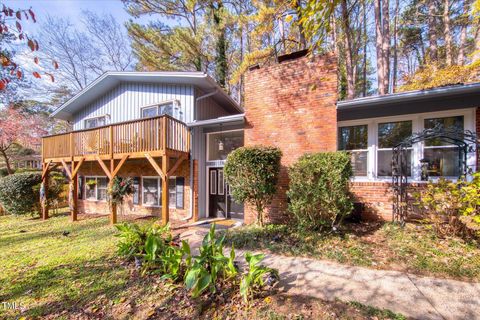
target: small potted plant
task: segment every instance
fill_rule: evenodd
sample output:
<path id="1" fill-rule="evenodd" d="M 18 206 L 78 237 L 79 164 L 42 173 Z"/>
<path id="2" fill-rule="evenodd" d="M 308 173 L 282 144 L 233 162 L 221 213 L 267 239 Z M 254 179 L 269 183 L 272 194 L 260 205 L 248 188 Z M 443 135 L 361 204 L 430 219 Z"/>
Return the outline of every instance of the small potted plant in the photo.
<path id="1" fill-rule="evenodd" d="M 87 179 L 86 184 L 87 188 L 90 190 L 94 189 L 97 184 L 97 181 L 94 179 Z"/>

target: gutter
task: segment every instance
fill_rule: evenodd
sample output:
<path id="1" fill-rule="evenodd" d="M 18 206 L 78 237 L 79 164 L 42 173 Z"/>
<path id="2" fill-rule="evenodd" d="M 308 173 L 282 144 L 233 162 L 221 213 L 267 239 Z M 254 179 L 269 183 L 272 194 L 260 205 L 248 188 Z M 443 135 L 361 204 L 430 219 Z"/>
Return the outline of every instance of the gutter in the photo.
<path id="1" fill-rule="evenodd" d="M 237 122 L 241 121 L 243 124 L 245 115 L 246 114 L 243 113 L 239 114 L 233 115 L 206 120 L 194 121 L 186 125 L 190 128 L 203 126 L 214 125 L 219 124 L 217 125 L 224 124 L 233 122 Z"/>

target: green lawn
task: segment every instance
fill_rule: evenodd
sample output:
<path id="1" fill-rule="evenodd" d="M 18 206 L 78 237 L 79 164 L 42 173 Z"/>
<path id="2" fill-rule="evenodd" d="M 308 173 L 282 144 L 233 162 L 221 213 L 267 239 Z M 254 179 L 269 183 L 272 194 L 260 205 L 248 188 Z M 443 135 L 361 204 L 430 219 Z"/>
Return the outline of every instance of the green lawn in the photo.
<path id="1" fill-rule="evenodd" d="M 270 225 L 263 229 L 253 226 L 247 226 L 227 232 L 227 243 L 234 243 L 235 247 L 250 250 L 263 250 L 291 256 L 303 256 L 331 260 L 345 264 L 383 269 L 399 270 L 418 274 L 467 280 L 480 280 L 480 248 L 478 243 L 465 241 L 457 237 L 451 237 L 443 239 L 437 237 L 427 225 L 408 224 L 403 228 L 391 223 L 363 223 L 345 225 L 345 230 L 337 234 L 328 234 L 317 232 L 300 233 L 285 226 Z"/>
<path id="2" fill-rule="evenodd" d="M 240 297 L 220 295 L 193 300 L 188 297 L 188 293 L 183 290 L 181 284 L 170 284 L 162 282 L 159 275 L 140 276 L 132 265 L 116 257 L 116 244 L 115 229 L 109 225 L 107 218 L 91 218 L 72 223 L 67 216 L 58 215 L 44 222 L 30 217 L 0 216 L 0 319 L 31 318 L 48 319 L 223 319 L 228 317 L 232 319 L 358 319 L 370 319 L 374 314 L 377 319 L 404 319 L 400 316 L 387 311 L 363 306 L 357 303 L 329 302 L 303 297 L 287 296 L 280 294 L 254 300 L 250 307 L 243 306 Z M 3 302 L 14 303 L 21 309 L 9 310 L 4 307 Z"/>

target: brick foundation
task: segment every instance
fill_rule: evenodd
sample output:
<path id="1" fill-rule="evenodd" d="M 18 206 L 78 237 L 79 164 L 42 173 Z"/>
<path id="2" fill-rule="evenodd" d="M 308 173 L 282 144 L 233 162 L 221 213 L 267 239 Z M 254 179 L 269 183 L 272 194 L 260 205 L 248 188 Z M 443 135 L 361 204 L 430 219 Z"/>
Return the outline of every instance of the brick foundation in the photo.
<path id="1" fill-rule="evenodd" d="M 184 202 L 183 209 L 170 208 L 170 220 L 179 220 L 188 217 L 188 213 L 190 205 L 190 198 L 189 161 L 184 161 L 175 172 L 174 176 L 185 177 L 184 196 Z M 120 170 L 118 175 L 122 177 L 127 177 L 158 176 L 149 162 L 145 159 L 134 159 L 132 160 L 127 160 Z M 161 216 L 161 207 L 150 207 L 141 205 L 141 196 L 140 197 L 140 204 L 134 205 L 131 197 L 127 198 L 123 205 L 117 209 L 118 216 L 125 215 L 148 215 Z M 109 210 L 108 205 L 106 201 L 83 200 L 79 199 L 78 204 L 79 213 L 85 213 L 108 214 Z M 79 171 L 79 176 L 105 176 L 104 172 L 96 161 L 84 163 Z M 140 186 L 140 194 L 142 194 L 141 185 Z"/>
<path id="2" fill-rule="evenodd" d="M 274 222 L 280 222 L 287 219 L 287 201 L 285 193 L 288 187 L 288 179 L 287 168 L 305 153 L 327 151 L 335 151 L 337 146 L 337 114 L 336 110 L 337 94 L 337 59 L 332 53 L 321 56 L 309 57 L 303 57 L 252 70 L 246 74 L 245 91 L 245 146 L 262 145 L 275 146 L 280 148 L 283 152 L 282 165 L 278 187 L 278 191 L 267 211 L 267 220 Z M 245 212 L 245 222 L 250 223 L 254 221 L 256 216 L 254 210 L 246 205 Z"/>
<path id="3" fill-rule="evenodd" d="M 392 182 L 380 182 L 350 182 L 350 190 L 354 197 L 354 202 L 363 204 L 363 209 L 361 216 L 363 220 L 381 220 L 392 221 L 392 211 L 393 199 Z M 408 185 L 410 197 L 413 197 L 412 193 L 420 190 L 425 187 L 426 183 L 411 183 Z"/>

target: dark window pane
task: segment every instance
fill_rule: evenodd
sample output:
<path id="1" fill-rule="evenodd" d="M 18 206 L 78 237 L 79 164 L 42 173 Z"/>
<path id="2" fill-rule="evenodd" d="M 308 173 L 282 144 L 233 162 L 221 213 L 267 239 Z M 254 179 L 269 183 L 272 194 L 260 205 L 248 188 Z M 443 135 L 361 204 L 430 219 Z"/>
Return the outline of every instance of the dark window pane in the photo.
<path id="1" fill-rule="evenodd" d="M 380 123 L 378 126 L 378 140 L 379 148 L 393 148 L 412 134 L 412 121 L 403 121 L 399 122 Z"/>
<path id="2" fill-rule="evenodd" d="M 144 178 L 143 181 L 143 203 L 147 205 L 158 205 L 159 203 L 159 194 L 158 179 L 154 178 Z"/>
<path id="3" fill-rule="evenodd" d="M 361 125 L 357 126 L 339 127 L 339 150 L 348 150 L 363 149 L 367 149 L 368 145 L 368 125 Z"/>
<path id="4" fill-rule="evenodd" d="M 221 160 L 225 160 L 230 152 L 244 145 L 244 133 L 242 129 L 238 131 L 231 131 L 227 132 L 213 133 L 208 135 L 208 157 L 207 161 Z"/>
<path id="5" fill-rule="evenodd" d="M 176 208 L 181 209 L 185 208 L 184 207 L 184 190 L 185 178 L 183 177 L 177 177 L 176 180 Z"/>
<path id="6" fill-rule="evenodd" d="M 377 175 L 380 176 L 391 176 L 392 174 L 392 161 L 393 151 L 391 150 L 379 150 L 378 152 Z M 407 150 L 407 175 L 411 177 L 411 155 L 412 151 L 411 150 Z"/>
<path id="7" fill-rule="evenodd" d="M 351 160 L 353 172 L 354 176 L 367 176 L 367 163 L 368 151 L 355 151 L 351 152 Z"/>
<path id="8" fill-rule="evenodd" d="M 465 130 L 464 129 L 464 116 L 458 116 L 454 117 L 437 118 L 427 119 L 424 120 L 424 125 L 425 129 L 431 129 L 436 127 L 449 128 L 455 128 L 461 131 Z M 440 146 L 451 145 L 452 143 L 448 141 L 443 141 L 438 138 L 425 141 L 425 146 Z"/>
<path id="9" fill-rule="evenodd" d="M 174 111 L 174 107 L 173 102 L 172 103 L 164 104 L 160 105 L 159 108 L 159 115 L 165 115 L 163 114 L 169 115 L 173 117 L 174 116 L 173 111 Z"/>
<path id="10" fill-rule="evenodd" d="M 133 180 L 133 186 L 135 190 L 133 196 L 133 204 L 139 204 L 139 200 L 140 194 L 139 195 L 140 185 L 140 178 L 138 177 L 134 177 Z"/>
<path id="11" fill-rule="evenodd" d="M 152 107 L 144 108 L 142 110 L 142 118 L 147 118 L 157 116 L 157 112 L 158 108 L 155 106 L 156 107 Z"/>
<path id="12" fill-rule="evenodd" d="M 459 148 L 453 147 L 455 148 L 424 148 L 424 158 L 428 163 L 428 176 L 441 176 L 458 177 L 461 173 L 461 169 L 459 163 L 460 156 L 459 153 Z"/>

